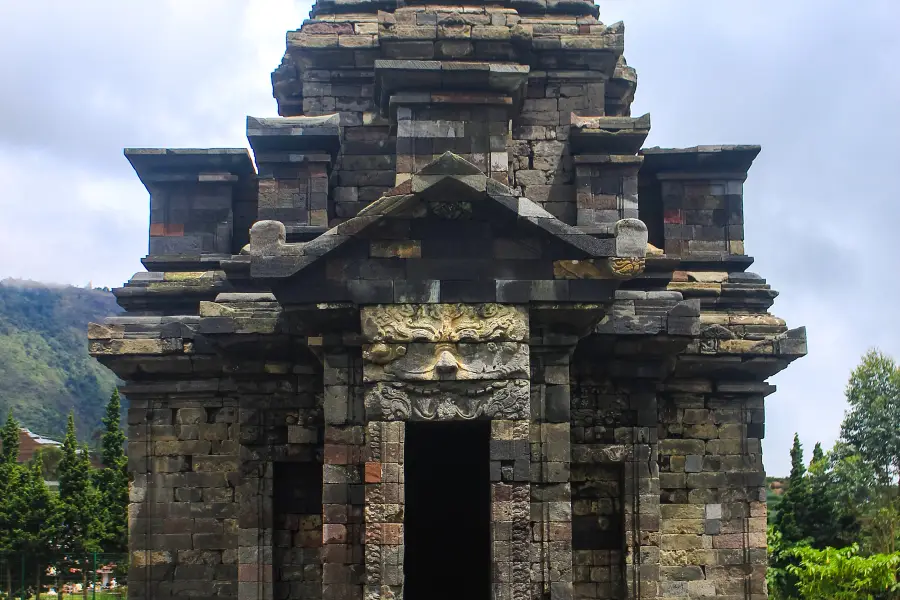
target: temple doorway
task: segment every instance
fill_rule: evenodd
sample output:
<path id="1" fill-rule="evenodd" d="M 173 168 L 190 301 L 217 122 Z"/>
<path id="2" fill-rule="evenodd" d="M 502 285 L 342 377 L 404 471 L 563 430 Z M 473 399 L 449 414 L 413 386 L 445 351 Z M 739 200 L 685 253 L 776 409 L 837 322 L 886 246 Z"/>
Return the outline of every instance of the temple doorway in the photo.
<path id="1" fill-rule="evenodd" d="M 490 486 L 489 455 L 490 421 L 469 421 L 465 422 L 407 422 L 405 437 L 405 600 L 491 600 Z"/>

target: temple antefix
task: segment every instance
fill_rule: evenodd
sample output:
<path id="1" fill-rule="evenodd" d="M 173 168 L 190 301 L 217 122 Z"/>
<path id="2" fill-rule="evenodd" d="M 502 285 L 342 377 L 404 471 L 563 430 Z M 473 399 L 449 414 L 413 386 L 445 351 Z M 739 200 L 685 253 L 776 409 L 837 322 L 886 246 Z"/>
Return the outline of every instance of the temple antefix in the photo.
<path id="1" fill-rule="evenodd" d="M 487 4 L 423 4 L 390 0 L 320 0 L 300 29 L 287 34 L 287 53 L 271 77 L 280 117 L 247 119 L 252 158 L 246 149 L 129 149 L 124 152 L 150 193 L 150 242 L 144 271 L 114 292 L 127 314 L 89 327 L 90 352 L 126 381 L 131 488 L 129 596 L 134 600 L 188 597 L 236 600 L 448 600 L 763 599 L 766 594 L 766 497 L 760 443 L 764 435 L 764 398 L 776 389 L 765 380 L 807 352 L 804 332 L 767 313 L 776 295 L 745 256 L 742 185 L 759 146 L 721 146 L 640 150 L 650 128 L 649 116 L 629 116 L 637 78 L 622 56 L 624 27 L 600 23 L 595 5 L 581 0 L 512 0 Z"/>

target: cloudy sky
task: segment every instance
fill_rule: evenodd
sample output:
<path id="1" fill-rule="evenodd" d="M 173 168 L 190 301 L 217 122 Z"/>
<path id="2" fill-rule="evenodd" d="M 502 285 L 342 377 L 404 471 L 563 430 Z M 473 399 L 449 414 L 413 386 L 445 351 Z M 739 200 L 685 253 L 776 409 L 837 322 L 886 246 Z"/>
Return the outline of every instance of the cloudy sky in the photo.
<path id="1" fill-rule="evenodd" d="M 672 147 L 722 143 L 755 143 L 764 146 L 745 187 L 747 251 L 757 258 L 753 268 L 782 293 L 772 311 L 794 326 L 807 325 L 811 354 L 774 379 L 780 390 L 768 399 L 766 462 L 770 474 L 787 474 L 790 439 L 796 430 L 809 451 L 817 439 L 829 447 L 838 434 L 844 407 L 843 390 L 848 374 L 865 350 L 874 345 L 900 358 L 900 321 L 889 312 L 900 297 L 896 256 L 900 178 L 900 74 L 895 65 L 900 56 L 900 2 L 890 0 L 600 0 L 603 21 L 626 21 L 626 57 L 640 75 L 635 114 L 653 113 L 653 131 L 647 144 Z M 285 30 L 299 27 L 310 3 L 285 0 L 93 0 L 78 3 L 40 0 L 33 2 L 0 2 L 0 137 L 0 276 L 66 283 L 118 286 L 139 269 L 147 248 L 148 196 L 121 153 L 125 146 L 245 146 L 244 117 L 276 115 L 268 76 L 283 54 Z"/>

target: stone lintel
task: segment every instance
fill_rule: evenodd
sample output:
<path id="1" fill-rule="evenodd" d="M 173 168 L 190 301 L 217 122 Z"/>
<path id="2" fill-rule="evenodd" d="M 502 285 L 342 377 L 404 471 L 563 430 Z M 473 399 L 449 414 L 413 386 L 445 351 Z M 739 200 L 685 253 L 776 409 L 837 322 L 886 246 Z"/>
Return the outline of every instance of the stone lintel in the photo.
<path id="1" fill-rule="evenodd" d="M 644 160 L 642 156 L 631 155 L 627 154 L 577 154 L 573 156 L 573 162 L 576 166 L 583 165 L 589 165 L 591 166 L 600 165 L 612 167 L 621 166 L 638 166 L 642 165 Z"/>
<path id="2" fill-rule="evenodd" d="M 140 177 L 144 185 L 151 184 L 182 183 L 233 183 L 239 180 L 239 176 L 225 172 L 180 172 L 169 173 L 163 172 L 153 172 Z"/>
<path id="3" fill-rule="evenodd" d="M 283 151 L 279 152 L 261 152 L 255 153 L 255 158 L 258 163 L 288 163 L 292 164 L 311 163 L 323 163 L 329 166 L 332 161 L 332 155 L 325 153 L 301 153 Z"/>
<path id="4" fill-rule="evenodd" d="M 663 171 L 654 173 L 657 180 L 662 181 L 674 181 L 678 180 L 685 181 L 708 180 L 731 181 L 739 181 L 744 182 L 747 178 L 747 173 L 739 171 Z"/>
<path id="5" fill-rule="evenodd" d="M 585 116 L 572 113 L 570 118 L 572 125 L 570 136 L 570 141 L 573 152 L 584 152 L 633 155 L 639 151 L 650 131 L 650 115 L 646 114 L 637 118 L 623 117 Z"/>
<path id="6" fill-rule="evenodd" d="M 611 76 L 602 71 L 592 70 L 531 70 L 529 73 L 529 79 L 545 79 L 556 82 L 598 83 L 608 81 Z"/>
<path id="7" fill-rule="evenodd" d="M 528 78 L 530 66 L 517 64 L 499 64 L 488 62 L 471 62 L 428 60 L 375 60 L 376 94 L 383 112 L 387 113 L 391 97 L 399 92 L 425 92 L 411 96 L 405 96 L 406 100 L 423 101 L 426 93 L 436 98 L 431 102 L 462 103 L 494 103 L 496 98 L 491 102 L 485 102 L 489 98 L 478 93 L 486 92 L 519 98 Z M 453 92 L 466 92 L 463 96 L 450 94 Z"/>
<path id="8" fill-rule="evenodd" d="M 503 108 L 507 108 L 510 115 L 513 109 L 518 103 L 511 95 L 497 92 L 473 92 L 451 91 L 429 92 L 424 91 L 420 92 L 401 92 L 391 95 L 387 101 L 387 114 L 393 122 L 397 120 L 398 109 L 402 108 L 429 107 L 442 105 L 462 107 L 471 106 L 483 106 Z"/>
<path id="9" fill-rule="evenodd" d="M 255 169 L 248 151 L 243 148 L 211 148 L 207 149 L 185 148 L 126 148 L 123 152 L 145 187 L 160 183 L 193 181 L 217 183 L 224 182 L 231 183 L 240 178 L 249 178 L 255 175 Z"/>
<path id="10" fill-rule="evenodd" d="M 640 152 L 646 158 L 641 173 L 654 174 L 663 172 L 696 173 L 742 173 L 744 177 L 761 149 L 759 145 L 714 145 L 710 146 L 697 146 L 689 148 L 645 148 Z"/>
<path id="11" fill-rule="evenodd" d="M 300 153 L 310 157 L 319 154 L 332 155 L 340 146 L 339 114 L 334 114 L 311 117 L 305 116 L 270 118 L 247 117 L 247 138 L 259 161 L 259 154 L 282 153 Z"/>
<path id="12" fill-rule="evenodd" d="M 212 270 L 218 269 L 221 262 L 230 259 L 233 255 L 207 253 L 201 254 L 196 253 L 192 254 L 149 255 L 142 258 L 141 263 L 150 272 L 171 271 L 189 271 Z"/>
<path id="13" fill-rule="evenodd" d="M 599 7 L 594 4 L 593 0 L 507 0 L 496 4 L 498 8 L 504 6 L 516 9 L 518 13 L 525 15 L 564 14 L 597 18 L 599 14 Z M 310 16 L 314 18 L 328 15 L 352 13 L 375 13 L 379 11 L 392 12 L 401 5 L 395 0 L 317 0 L 311 8 Z M 463 12 L 484 11 L 484 3 L 472 3 L 467 5 L 456 0 L 422 0 L 404 3 L 403 7 L 426 4 L 432 7 L 443 6 Z"/>
<path id="14" fill-rule="evenodd" d="M 745 255 L 708 255 L 698 254 L 685 256 L 649 255 L 645 258 L 646 264 L 645 269 L 649 272 L 669 272 L 678 270 L 717 271 L 725 271 L 731 273 L 744 271 L 752 265 L 754 261 L 753 257 Z"/>
<path id="15" fill-rule="evenodd" d="M 624 130 L 629 131 L 649 131 L 651 124 L 650 114 L 648 113 L 638 117 L 593 116 L 587 115 L 572 115 L 571 122 L 573 129 L 586 130 L 603 130 L 611 132 Z"/>

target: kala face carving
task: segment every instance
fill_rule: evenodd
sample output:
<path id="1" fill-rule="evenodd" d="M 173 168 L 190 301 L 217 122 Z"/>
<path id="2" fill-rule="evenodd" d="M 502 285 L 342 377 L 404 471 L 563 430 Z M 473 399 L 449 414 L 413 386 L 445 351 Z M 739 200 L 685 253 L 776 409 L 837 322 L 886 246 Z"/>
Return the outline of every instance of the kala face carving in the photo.
<path id="1" fill-rule="evenodd" d="M 371 384 L 366 393 L 367 412 L 385 419 L 469 419 L 483 417 L 526 418 L 528 406 L 529 349 L 526 341 L 528 329 L 527 313 L 518 307 L 499 305 L 434 304 L 430 305 L 398 305 L 367 307 L 362 310 L 363 333 L 372 343 L 364 345 L 364 380 Z"/>

